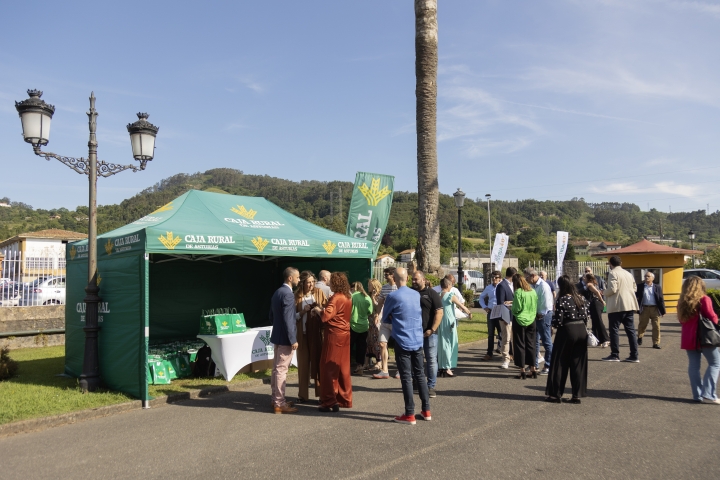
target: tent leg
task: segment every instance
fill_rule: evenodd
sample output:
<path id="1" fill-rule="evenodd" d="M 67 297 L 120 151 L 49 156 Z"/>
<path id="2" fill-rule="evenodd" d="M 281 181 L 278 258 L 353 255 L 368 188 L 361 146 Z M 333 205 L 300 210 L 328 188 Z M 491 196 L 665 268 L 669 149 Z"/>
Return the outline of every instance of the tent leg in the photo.
<path id="1" fill-rule="evenodd" d="M 142 409 L 150 409 L 149 400 L 142 400 Z"/>

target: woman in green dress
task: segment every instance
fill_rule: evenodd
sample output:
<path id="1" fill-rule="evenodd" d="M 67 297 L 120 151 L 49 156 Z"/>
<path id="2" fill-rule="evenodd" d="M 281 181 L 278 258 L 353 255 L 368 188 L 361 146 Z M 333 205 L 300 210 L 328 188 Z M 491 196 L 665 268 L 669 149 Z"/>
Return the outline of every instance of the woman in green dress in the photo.
<path id="1" fill-rule="evenodd" d="M 441 289 L 441 296 L 443 307 L 443 318 L 438 329 L 438 364 L 439 374 L 443 377 L 447 377 L 452 378 L 456 376 L 451 370 L 457 366 L 458 354 L 458 344 L 457 323 L 455 315 L 455 304 L 461 310 L 468 314 L 468 318 L 471 318 L 471 311 L 461 303 L 451 291 L 453 285 L 449 279 L 443 278 L 440 283 Z"/>
<path id="2" fill-rule="evenodd" d="M 512 302 L 512 312 L 513 316 L 512 325 L 514 364 L 522 370 L 516 378 L 526 380 L 525 366 L 529 366 L 532 377 L 537 379 L 537 371 L 535 367 L 536 349 L 536 322 L 538 298 L 536 293 L 521 274 L 516 273 L 512 278 L 514 293 L 514 298 Z"/>

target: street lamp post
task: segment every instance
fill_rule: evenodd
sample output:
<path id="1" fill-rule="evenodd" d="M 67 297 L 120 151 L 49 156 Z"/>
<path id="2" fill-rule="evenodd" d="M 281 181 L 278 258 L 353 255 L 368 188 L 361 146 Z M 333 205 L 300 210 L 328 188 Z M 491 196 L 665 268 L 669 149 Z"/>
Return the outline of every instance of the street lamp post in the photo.
<path id="1" fill-rule="evenodd" d="M 491 255 L 492 245 L 491 228 L 490 209 L 490 204 L 491 194 L 486 194 L 485 196 L 487 200 L 488 223 L 488 247 L 490 250 L 490 254 L 488 255 Z"/>
<path id="2" fill-rule="evenodd" d="M 692 230 L 691 229 L 688 233 L 688 235 L 691 241 L 691 249 L 694 250 L 694 246 L 695 232 Z M 692 258 L 692 265 L 694 269 L 695 267 L 695 256 L 693 253 Z"/>
<path id="3" fill-rule="evenodd" d="M 462 255 L 461 232 L 461 210 L 464 203 L 465 195 L 459 187 L 456 192 L 453 194 L 455 203 L 458 210 L 458 279 L 458 284 L 463 286 L 461 290 L 464 290 L 464 273 L 462 267 Z"/>
<path id="4" fill-rule="evenodd" d="M 54 158 L 77 172 L 89 177 L 88 253 L 88 284 L 85 290 L 87 295 L 84 300 L 86 306 L 84 331 L 86 336 L 85 343 L 83 369 L 80 379 L 80 385 L 83 391 L 95 391 L 100 385 L 98 345 L 98 304 L 101 300 L 97 283 L 97 218 L 97 176 L 107 177 L 129 169 L 135 172 L 145 169 L 147 164 L 154 157 L 154 145 L 158 128 L 147 121 L 148 115 L 144 113 L 137 113 L 138 121 L 127 125 L 131 140 L 133 157 L 140 162 L 139 167 L 134 165 L 119 165 L 97 160 L 96 121 L 98 114 L 95 108 L 95 97 L 92 91 L 90 98 L 90 109 L 87 113 L 89 122 L 88 158 L 67 157 L 48 152 L 41 151 L 41 146 L 48 145 L 50 126 L 55 107 L 41 100 L 42 91 L 28 90 L 29 99 L 14 103 L 21 119 L 25 142 L 32 144 L 34 153 L 48 160 Z"/>

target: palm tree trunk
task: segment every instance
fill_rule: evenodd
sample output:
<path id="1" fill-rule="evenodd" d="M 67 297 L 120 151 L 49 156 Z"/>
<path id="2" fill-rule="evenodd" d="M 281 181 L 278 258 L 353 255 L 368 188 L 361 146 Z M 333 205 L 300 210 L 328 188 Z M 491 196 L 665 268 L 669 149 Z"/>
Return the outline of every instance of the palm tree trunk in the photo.
<path id="1" fill-rule="evenodd" d="M 416 27 L 415 47 L 416 51 L 416 119 L 417 141 L 418 197 L 418 211 L 419 219 L 416 258 L 419 270 L 436 275 L 440 272 L 440 234 L 438 214 L 439 198 L 436 132 L 437 92 L 438 39 L 437 0 L 414 0 Z"/>

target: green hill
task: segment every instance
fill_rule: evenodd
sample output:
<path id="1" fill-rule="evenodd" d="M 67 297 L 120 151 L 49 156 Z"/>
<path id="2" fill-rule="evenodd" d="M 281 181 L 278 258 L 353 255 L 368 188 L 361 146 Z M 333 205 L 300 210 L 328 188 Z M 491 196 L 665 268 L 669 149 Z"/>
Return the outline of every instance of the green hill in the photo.
<path id="1" fill-rule="evenodd" d="M 648 235 L 660 235 L 685 241 L 689 229 L 696 231 L 696 243 L 720 243 L 720 213 L 706 214 L 704 210 L 668 214 L 654 210 L 644 212 L 636 205 L 628 203 L 586 203 L 581 197 L 566 201 L 544 201 L 528 200 L 491 202 L 492 232 L 503 231 L 509 234 L 517 253 L 529 252 L 534 257 L 554 255 L 554 233 L 558 230 L 568 231 L 573 239 L 606 240 L 628 245 Z M 98 207 L 98 233 L 106 232 L 141 218 L 190 189 L 195 189 L 249 196 L 262 196 L 295 215 L 332 230 L 344 232 L 353 184 L 349 182 L 292 181 L 268 176 L 248 175 L 235 169 L 219 168 L 193 174 L 179 174 L 163 180 L 117 205 L 103 205 Z M 81 232 L 87 232 L 87 206 L 81 206 L 73 211 L 63 208 L 49 210 L 34 209 L 29 205 L 4 198 L 0 200 L 11 204 L 11 208 L 0 208 L 0 238 L 7 238 L 19 233 L 50 228 L 59 228 Z M 417 233 L 417 193 L 395 191 L 391 215 L 381 253 L 396 253 L 415 246 Z M 463 211 L 463 235 L 475 240 L 466 242 L 464 248 L 471 251 L 486 248 L 487 228 L 486 201 L 467 199 Z M 440 212 L 442 255 L 446 259 L 456 246 L 457 212 L 451 195 L 440 195 Z"/>

